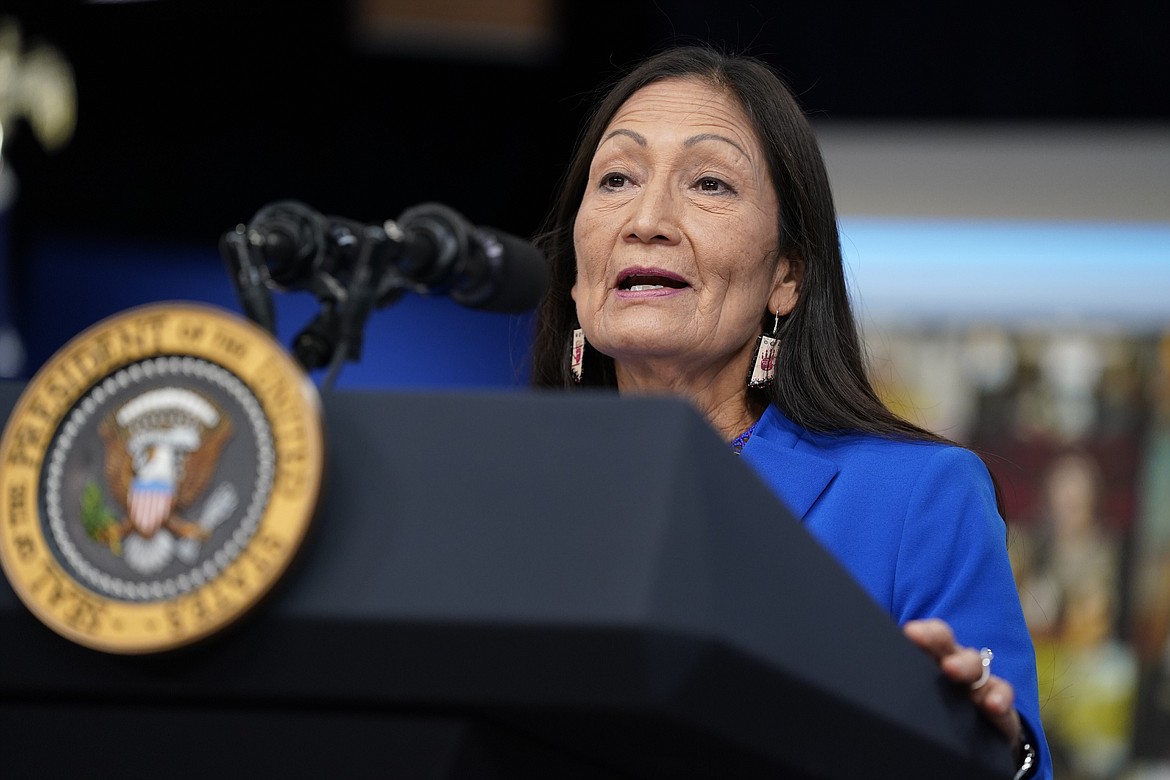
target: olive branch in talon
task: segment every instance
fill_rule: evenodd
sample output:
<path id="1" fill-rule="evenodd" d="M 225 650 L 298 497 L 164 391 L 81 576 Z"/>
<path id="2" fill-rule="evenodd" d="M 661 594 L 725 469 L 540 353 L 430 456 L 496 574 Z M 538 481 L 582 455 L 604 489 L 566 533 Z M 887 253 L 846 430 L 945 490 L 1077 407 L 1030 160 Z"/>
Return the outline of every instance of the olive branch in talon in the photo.
<path id="1" fill-rule="evenodd" d="M 86 534 L 95 541 L 106 544 L 115 555 L 122 555 L 122 535 L 119 531 L 115 515 L 105 502 L 103 492 L 96 481 L 90 480 L 84 489 L 81 500 L 81 520 Z"/>

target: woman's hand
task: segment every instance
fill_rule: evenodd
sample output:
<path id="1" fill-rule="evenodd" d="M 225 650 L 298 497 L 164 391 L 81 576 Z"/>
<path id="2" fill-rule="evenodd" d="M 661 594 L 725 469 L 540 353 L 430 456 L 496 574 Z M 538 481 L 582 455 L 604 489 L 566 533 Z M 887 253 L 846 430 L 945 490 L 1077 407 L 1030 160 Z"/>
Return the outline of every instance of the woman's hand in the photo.
<path id="1" fill-rule="evenodd" d="M 1022 731 L 1021 721 L 1014 705 L 1014 687 L 1004 679 L 990 673 L 984 681 L 984 660 L 979 650 L 958 644 L 949 625 L 938 619 L 908 621 L 902 628 L 908 638 L 934 658 L 945 675 L 954 682 L 969 689 L 969 697 L 978 708 L 1007 738 L 1012 746 L 1018 745 Z"/>

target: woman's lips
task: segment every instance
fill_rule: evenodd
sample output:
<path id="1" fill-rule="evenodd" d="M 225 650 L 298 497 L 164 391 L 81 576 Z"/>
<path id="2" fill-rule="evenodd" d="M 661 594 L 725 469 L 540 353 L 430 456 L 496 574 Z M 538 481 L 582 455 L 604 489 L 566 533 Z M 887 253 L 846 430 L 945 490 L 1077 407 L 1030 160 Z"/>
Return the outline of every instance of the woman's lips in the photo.
<path id="1" fill-rule="evenodd" d="M 681 294 L 689 288 L 675 288 L 654 286 L 645 288 L 624 290 L 624 289 L 615 290 L 614 295 L 620 299 L 638 299 L 661 298 L 673 296 Z"/>

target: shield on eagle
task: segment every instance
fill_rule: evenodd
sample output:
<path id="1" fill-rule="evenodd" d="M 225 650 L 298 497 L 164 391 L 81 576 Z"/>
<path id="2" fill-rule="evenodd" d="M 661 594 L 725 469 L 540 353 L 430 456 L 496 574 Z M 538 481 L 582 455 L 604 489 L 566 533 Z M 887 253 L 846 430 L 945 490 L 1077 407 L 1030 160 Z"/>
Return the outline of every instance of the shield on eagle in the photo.
<path id="1" fill-rule="evenodd" d="M 174 480 L 144 479 L 135 476 L 131 485 L 128 500 L 128 510 L 129 520 L 137 532 L 150 539 L 172 512 L 175 485 Z"/>

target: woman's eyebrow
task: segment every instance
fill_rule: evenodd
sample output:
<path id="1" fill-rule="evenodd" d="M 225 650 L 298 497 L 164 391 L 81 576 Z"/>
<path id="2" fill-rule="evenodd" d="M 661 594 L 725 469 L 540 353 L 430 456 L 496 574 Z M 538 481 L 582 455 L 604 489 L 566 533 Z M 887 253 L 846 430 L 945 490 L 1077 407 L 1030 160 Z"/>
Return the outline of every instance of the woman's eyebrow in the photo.
<path id="1" fill-rule="evenodd" d="M 713 133 L 703 133 L 686 138 L 683 143 L 684 147 L 691 147 L 704 141 L 715 140 L 724 142 L 734 147 L 745 157 L 750 160 L 750 156 L 744 148 L 737 142 L 729 137 Z M 630 138 L 643 148 L 647 143 L 645 136 L 632 130 L 619 128 L 610 132 L 601 140 L 600 145 L 617 136 L 625 136 Z"/>
<path id="2" fill-rule="evenodd" d="M 634 131 L 620 128 L 612 131 L 605 136 L 599 144 L 599 146 L 614 137 L 620 135 L 628 136 L 641 146 L 646 146 L 647 142 L 644 136 Z"/>
<path id="3" fill-rule="evenodd" d="M 742 146 L 731 138 L 722 135 L 711 133 L 704 133 L 689 137 L 684 142 L 684 147 L 690 147 L 707 140 L 715 140 L 722 141 L 731 145 L 739 151 L 742 155 L 750 160 L 750 156 Z"/>

